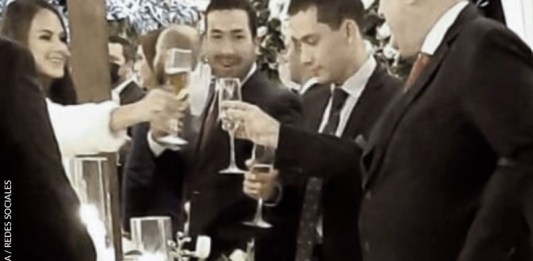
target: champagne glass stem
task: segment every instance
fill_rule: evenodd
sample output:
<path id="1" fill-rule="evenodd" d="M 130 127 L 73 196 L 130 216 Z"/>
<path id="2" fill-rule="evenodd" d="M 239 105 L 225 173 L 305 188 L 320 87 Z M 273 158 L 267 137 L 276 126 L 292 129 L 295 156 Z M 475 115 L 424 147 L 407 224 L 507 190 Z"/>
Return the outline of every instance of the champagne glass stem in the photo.
<path id="1" fill-rule="evenodd" d="M 254 220 L 256 221 L 263 220 L 262 215 L 263 203 L 263 199 L 261 198 L 259 198 L 258 201 L 255 215 Z"/>
<path id="2" fill-rule="evenodd" d="M 229 132 L 230 142 L 230 164 L 231 168 L 237 168 L 236 163 L 235 146 L 235 144 L 234 131 L 230 130 Z"/>

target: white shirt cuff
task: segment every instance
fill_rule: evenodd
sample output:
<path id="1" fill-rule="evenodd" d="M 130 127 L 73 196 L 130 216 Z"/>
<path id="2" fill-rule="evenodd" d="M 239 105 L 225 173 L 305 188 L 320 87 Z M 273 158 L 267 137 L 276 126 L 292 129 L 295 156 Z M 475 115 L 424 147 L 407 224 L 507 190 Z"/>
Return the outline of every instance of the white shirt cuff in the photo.
<path id="1" fill-rule="evenodd" d="M 155 140 L 154 139 L 152 135 L 152 131 L 150 130 L 147 135 L 147 140 L 151 151 L 155 157 L 159 157 L 165 150 L 169 149 L 175 151 L 179 151 L 181 148 L 177 145 L 173 146 L 165 145 L 160 143 Z"/>
<path id="2" fill-rule="evenodd" d="M 154 140 L 152 135 L 152 131 L 150 130 L 147 135 L 147 140 L 151 151 L 155 157 L 159 157 L 167 148 Z"/>

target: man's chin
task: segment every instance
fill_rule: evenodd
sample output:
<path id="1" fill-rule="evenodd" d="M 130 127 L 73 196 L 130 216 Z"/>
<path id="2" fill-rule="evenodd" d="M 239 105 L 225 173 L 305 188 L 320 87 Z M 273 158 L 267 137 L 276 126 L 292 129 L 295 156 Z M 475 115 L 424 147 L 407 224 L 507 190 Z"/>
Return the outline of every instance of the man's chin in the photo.
<path id="1" fill-rule="evenodd" d="M 229 78 L 238 77 L 238 75 L 235 70 L 234 68 L 218 68 L 218 69 L 214 71 L 214 73 L 217 77 L 224 78 Z"/>
<path id="2" fill-rule="evenodd" d="M 313 77 L 316 79 L 319 84 L 329 84 L 331 83 L 331 79 L 330 78 L 323 75 L 321 77 L 320 75 L 318 76 Z"/>

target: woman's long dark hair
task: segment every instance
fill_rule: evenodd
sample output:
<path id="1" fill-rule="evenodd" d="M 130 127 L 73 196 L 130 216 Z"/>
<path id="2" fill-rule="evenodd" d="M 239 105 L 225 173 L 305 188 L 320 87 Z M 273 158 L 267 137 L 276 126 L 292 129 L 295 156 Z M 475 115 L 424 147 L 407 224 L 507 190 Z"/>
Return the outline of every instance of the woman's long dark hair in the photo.
<path id="1" fill-rule="evenodd" d="M 8 5 L 4 14 L 0 34 L 4 36 L 20 43 L 27 47 L 28 45 L 28 35 L 33 20 L 37 12 L 43 9 L 53 12 L 58 18 L 66 33 L 66 27 L 59 12 L 54 6 L 43 0 L 16 0 Z M 75 90 L 68 68 L 64 68 L 65 73 L 63 78 L 53 80 L 46 94 L 53 102 L 65 105 L 76 104 L 77 100 L 77 96 Z"/>

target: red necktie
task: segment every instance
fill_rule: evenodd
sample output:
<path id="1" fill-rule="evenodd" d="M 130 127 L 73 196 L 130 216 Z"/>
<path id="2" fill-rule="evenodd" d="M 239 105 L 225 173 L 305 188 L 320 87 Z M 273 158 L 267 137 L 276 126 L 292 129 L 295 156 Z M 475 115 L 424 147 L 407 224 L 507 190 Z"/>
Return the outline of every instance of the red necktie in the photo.
<path id="1" fill-rule="evenodd" d="M 429 63 L 430 57 L 428 54 L 423 53 L 419 53 L 415 62 L 412 68 L 408 78 L 405 84 L 404 91 L 408 91 L 410 87 L 412 87 L 415 82 L 416 82 L 427 65 Z"/>

